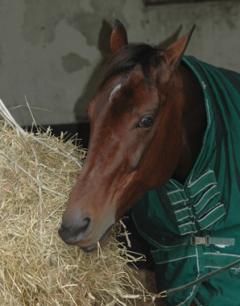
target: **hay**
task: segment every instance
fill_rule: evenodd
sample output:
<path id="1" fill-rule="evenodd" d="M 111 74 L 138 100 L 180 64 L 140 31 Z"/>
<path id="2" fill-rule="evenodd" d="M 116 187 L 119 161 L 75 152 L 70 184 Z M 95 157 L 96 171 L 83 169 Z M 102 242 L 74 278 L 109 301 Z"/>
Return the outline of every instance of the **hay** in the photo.
<path id="1" fill-rule="evenodd" d="M 99 247 L 97 251 L 87 255 L 77 247 L 65 245 L 58 236 L 57 231 L 67 197 L 86 155 L 86 151 L 75 147 L 71 141 L 64 142 L 64 137 L 57 138 L 52 135 L 50 130 L 35 135 L 26 132 L 21 129 L 1 103 L 3 118 L 0 122 L 0 277 L 0 305 L 26 305 L 30 306 L 65 305 L 139 305 L 139 296 L 145 296 L 146 291 L 127 264 L 139 260 L 127 252 L 125 247 L 117 242 L 116 235 L 118 228 L 114 230 L 107 244 L 103 248 Z"/>

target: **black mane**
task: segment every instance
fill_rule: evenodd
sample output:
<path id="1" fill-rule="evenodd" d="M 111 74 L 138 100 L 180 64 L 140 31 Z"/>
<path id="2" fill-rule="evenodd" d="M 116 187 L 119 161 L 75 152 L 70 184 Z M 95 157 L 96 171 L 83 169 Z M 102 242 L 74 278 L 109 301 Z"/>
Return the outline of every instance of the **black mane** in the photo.
<path id="1" fill-rule="evenodd" d="M 103 85 L 112 77 L 121 73 L 128 72 L 133 69 L 136 65 L 140 64 L 141 67 L 146 78 L 148 77 L 149 68 L 158 64 L 159 60 L 159 56 L 158 56 L 160 49 L 155 47 L 153 47 L 147 44 L 128 44 L 120 49 L 116 54 L 112 55 L 105 65 L 105 69 L 101 85 Z"/>

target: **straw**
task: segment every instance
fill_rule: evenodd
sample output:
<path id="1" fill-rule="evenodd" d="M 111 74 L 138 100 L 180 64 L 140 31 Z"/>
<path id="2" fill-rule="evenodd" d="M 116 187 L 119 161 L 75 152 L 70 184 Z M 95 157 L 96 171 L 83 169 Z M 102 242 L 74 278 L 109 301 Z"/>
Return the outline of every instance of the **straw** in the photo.
<path id="1" fill-rule="evenodd" d="M 149 295 L 137 277 L 136 271 L 129 267 L 129 263 L 135 263 L 144 257 L 129 252 L 124 245 L 120 244 L 116 238 L 120 231 L 120 224 L 114 228 L 108 241 L 103 248 L 99 245 L 98 250 L 90 254 L 86 254 L 77 247 L 65 245 L 58 236 L 57 231 L 64 208 L 64 204 L 86 157 L 86 150 L 76 148 L 71 141 L 64 142 L 63 137 L 59 138 L 54 137 L 49 129 L 45 132 L 39 131 L 35 134 L 24 131 L 16 122 L 0 99 L 0 257 L 0 305 L 11 306 L 27 306 L 82 305 L 86 306 L 99 305 L 140 305 L 140 300 L 146 300 Z"/>

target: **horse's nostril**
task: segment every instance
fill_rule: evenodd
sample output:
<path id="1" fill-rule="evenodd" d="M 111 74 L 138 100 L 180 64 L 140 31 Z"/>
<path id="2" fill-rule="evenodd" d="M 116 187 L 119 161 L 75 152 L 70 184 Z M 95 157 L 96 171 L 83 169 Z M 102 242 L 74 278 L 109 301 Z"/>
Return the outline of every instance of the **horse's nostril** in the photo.
<path id="1" fill-rule="evenodd" d="M 59 229 L 59 231 L 58 231 L 60 236 L 65 242 L 70 243 L 74 243 L 81 240 L 89 227 L 91 222 L 91 219 L 88 217 L 84 218 L 79 222 L 78 220 L 78 223 L 76 225 L 72 224 L 67 225 L 63 223 Z"/>
<path id="2" fill-rule="evenodd" d="M 78 229 L 76 229 L 76 235 L 83 233 L 85 233 L 87 230 L 90 224 L 90 220 L 91 221 L 89 217 L 87 217 L 83 219 Z"/>

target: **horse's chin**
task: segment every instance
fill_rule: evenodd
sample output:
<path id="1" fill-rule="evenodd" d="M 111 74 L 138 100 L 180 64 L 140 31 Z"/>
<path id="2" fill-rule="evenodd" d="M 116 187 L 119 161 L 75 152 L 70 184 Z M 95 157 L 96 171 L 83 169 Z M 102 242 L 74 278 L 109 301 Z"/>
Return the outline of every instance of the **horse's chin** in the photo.
<path id="1" fill-rule="evenodd" d="M 99 240 L 99 241 L 87 245 L 83 245 L 83 242 L 82 241 L 78 243 L 78 245 L 83 251 L 88 253 L 93 251 L 97 249 L 99 244 L 100 242 L 100 244 L 104 244 L 109 236 L 112 228 L 113 226 L 112 224 L 103 234 Z"/>
<path id="2" fill-rule="evenodd" d="M 79 246 L 84 252 L 89 253 L 97 249 L 97 244 L 93 244 L 86 247 L 83 247 Z"/>

